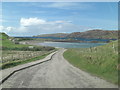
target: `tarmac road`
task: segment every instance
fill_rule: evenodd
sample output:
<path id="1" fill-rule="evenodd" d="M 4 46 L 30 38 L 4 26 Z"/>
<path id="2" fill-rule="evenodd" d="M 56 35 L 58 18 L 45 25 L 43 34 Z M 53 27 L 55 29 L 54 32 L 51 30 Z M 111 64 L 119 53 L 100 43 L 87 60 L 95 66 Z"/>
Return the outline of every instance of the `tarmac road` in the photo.
<path id="1" fill-rule="evenodd" d="M 3 83 L 2 87 L 5 88 L 117 88 L 117 86 L 110 83 L 104 80 L 97 77 L 93 76 L 88 73 L 81 70 L 71 65 L 68 61 L 63 58 L 63 55 L 62 55 L 65 50 L 66 49 L 60 49 L 53 57 L 53 59 L 47 62 L 42 63 L 38 65 L 25 69 L 14 74 L 6 81 Z"/>

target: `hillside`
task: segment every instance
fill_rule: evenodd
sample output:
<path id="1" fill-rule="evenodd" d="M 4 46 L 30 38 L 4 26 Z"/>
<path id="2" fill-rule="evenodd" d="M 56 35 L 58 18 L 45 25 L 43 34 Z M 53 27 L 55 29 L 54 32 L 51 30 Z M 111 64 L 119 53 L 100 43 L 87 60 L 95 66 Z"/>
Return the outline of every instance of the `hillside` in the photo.
<path id="1" fill-rule="evenodd" d="M 74 38 L 86 38 L 99 39 L 117 39 L 118 35 L 118 31 L 113 31 L 99 30 L 89 30 L 91 31 L 81 32 L 75 32 L 68 35 L 67 37 Z"/>
<path id="2" fill-rule="evenodd" d="M 13 37 L 9 37 L 8 35 L 4 33 L 0 33 L 1 45 L 0 45 L 4 51 L 4 49 L 13 49 L 17 48 L 28 47 L 28 45 L 26 45 L 14 44 L 16 43 L 11 40 L 15 39 Z"/>
<path id="3" fill-rule="evenodd" d="M 4 33 L 0 33 L 0 41 L 1 39 L 0 43 L 0 47 L 5 46 L 3 47 L 13 46 L 15 44 L 13 42 L 8 39 L 12 38 L 10 37 L 6 34 Z"/>
<path id="4" fill-rule="evenodd" d="M 95 39 L 117 39 L 118 37 L 118 31 L 114 31 L 113 29 L 113 31 L 103 30 L 88 30 L 90 31 L 80 32 L 74 32 L 69 34 L 68 32 L 68 34 L 64 33 L 60 33 L 50 34 L 46 34 L 35 36 L 36 37 L 59 37 L 72 38 L 84 38 L 88 39 L 86 38 Z"/>
<path id="5" fill-rule="evenodd" d="M 54 47 L 40 46 L 25 44 L 20 44 L 14 37 L 10 37 L 6 34 L 4 33 L 0 33 L 0 50 L 2 50 L 2 62 L 0 62 L 0 68 L 2 68 L 3 69 L 12 67 L 22 64 L 34 61 L 39 60 L 46 57 L 49 54 L 55 50 L 55 48 Z"/>
<path id="6" fill-rule="evenodd" d="M 5 50 L 13 50 L 26 51 L 49 51 L 54 49 L 54 47 L 49 47 L 45 46 L 47 47 L 42 46 L 38 46 L 34 45 L 33 48 L 30 48 L 31 45 L 25 44 L 19 44 L 19 40 L 18 42 L 14 37 L 10 37 L 6 34 L 4 33 L 0 33 L 0 40 L 1 38 L 0 45 L 0 49 Z"/>
<path id="7" fill-rule="evenodd" d="M 117 84 L 118 82 L 118 70 L 120 70 L 119 66 L 118 65 L 118 42 L 116 41 L 109 43 L 105 45 L 91 48 L 87 48 L 73 49 L 68 49 L 64 54 L 65 59 L 67 59 L 70 63 L 79 68 L 88 72 L 92 74 L 100 77 L 105 79 L 109 81 Z"/>
<path id="8" fill-rule="evenodd" d="M 68 37 L 66 36 L 70 34 L 64 33 L 56 33 L 54 34 L 46 34 L 35 36 L 36 37 L 58 37 L 62 38 L 63 37 Z"/>

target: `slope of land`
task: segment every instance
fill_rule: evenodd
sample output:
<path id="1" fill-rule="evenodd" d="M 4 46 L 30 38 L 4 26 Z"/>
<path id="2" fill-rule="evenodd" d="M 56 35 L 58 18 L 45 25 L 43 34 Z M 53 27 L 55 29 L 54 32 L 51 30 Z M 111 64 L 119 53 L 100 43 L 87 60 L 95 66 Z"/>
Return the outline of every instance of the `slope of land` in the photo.
<path id="1" fill-rule="evenodd" d="M 114 31 L 102 30 L 88 30 L 90 31 L 80 32 L 74 32 L 69 34 L 63 33 L 49 34 L 34 36 L 37 37 L 57 37 L 70 38 L 82 38 L 95 39 L 117 39 L 118 37 L 118 31 L 112 30 Z"/>
<path id="2" fill-rule="evenodd" d="M 117 39 L 118 37 L 118 31 L 113 31 L 99 30 L 89 30 L 91 31 L 81 32 L 75 32 L 68 35 L 67 37 L 71 37 L 72 39 L 72 37 L 77 38 L 86 38 L 99 39 Z"/>
<path id="3" fill-rule="evenodd" d="M 54 51 L 56 49 L 53 47 L 48 47 L 32 45 L 24 44 L 19 44 L 18 40 L 17 42 L 15 38 L 11 37 L 10 38 L 7 34 L 3 33 L 0 33 L 0 40 L 1 38 L 0 45 L 0 50 L 2 50 L 2 57 L 0 59 L 1 60 L 0 64 L 0 68 L 4 69 L 7 68 L 15 66 L 20 64 L 27 63 L 29 62 L 38 60 L 45 57 L 46 56 L 50 53 Z"/>
<path id="4" fill-rule="evenodd" d="M 65 37 L 70 34 L 64 33 L 56 33 L 54 34 L 46 34 L 35 36 L 36 37 L 61 37 L 59 38 Z"/>
<path id="5" fill-rule="evenodd" d="M 11 49 L 15 48 L 28 47 L 29 45 L 15 44 L 14 38 L 13 37 L 9 37 L 8 35 L 4 33 L 0 33 L 1 44 L 0 45 L 2 49 Z"/>
<path id="6" fill-rule="evenodd" d="M 1 38 L 1 46 L 2 50 L 16 50 L 29 51 L 47 51 L 55 49 L 52 47 L 36 46 L 34 45 L 33 47 L 29 47 L 32 45 L 23 44 L 19 44 L 19 43 L 15 38 L 11 37 L 10 38 L 7 34 L 3 33 L 0 33 L 0 38 L 1 36 L 0 40 Z"/>
<path id="7" fill-rule="evenodd" d="M 77 67 L 81 69 L 89 72 L 93 74 L 94 75 L 96 75 L 107 80 L 117 84 L 118 82 L 118 70 L 120 70 L 120 68 L 118 66 L 118 42 L 116 41 L 110 43 L 105 45 L 92 48 L 88 48 L 72 49 L 68 49 L 64 54 L 65 59 L 66 59 L 72 64 Z"/>

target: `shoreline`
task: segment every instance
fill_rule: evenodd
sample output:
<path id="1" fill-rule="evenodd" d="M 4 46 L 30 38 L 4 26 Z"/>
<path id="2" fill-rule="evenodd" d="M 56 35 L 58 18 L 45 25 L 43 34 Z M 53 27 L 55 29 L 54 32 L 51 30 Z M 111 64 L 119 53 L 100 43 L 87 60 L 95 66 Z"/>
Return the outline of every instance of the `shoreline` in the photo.
<path id="1" fill-rule="evenodd" d="M 20 41 L 20 43 L 22 43 L 32 45 L 36 45 L 36 43 L 41 43 L 48 42 L 56 42 L 69 43 L 106 43 L 104 44 L 109 43 L 111 42 L 101 42 L 97 41 L 99 42 L 86 41 L 58 41 L 60 40 L 56 41 L 51 41 L 53 40 L 49 41 L 45 41 L 33 40 L 28 40 L 24 41 Z M 37 44 L 37 45 L 38 45 L 39 44 Z"/>
<path id="2" fill-rule="evenodd" d="M 95 47 L 107 44 L 108 43 L 91 43 L 85 42 L 81 43 L 77 42 L 60 42 L 46 41 L 43 42 L 39 41 L 22 41 L 22 42 L 27 44 L 30 45 L 34 45 L 38 46 L 47 47 L 48 46 L 49 47 L 53 47 L 57 49 L 60 48 L 86 48 Z"/>

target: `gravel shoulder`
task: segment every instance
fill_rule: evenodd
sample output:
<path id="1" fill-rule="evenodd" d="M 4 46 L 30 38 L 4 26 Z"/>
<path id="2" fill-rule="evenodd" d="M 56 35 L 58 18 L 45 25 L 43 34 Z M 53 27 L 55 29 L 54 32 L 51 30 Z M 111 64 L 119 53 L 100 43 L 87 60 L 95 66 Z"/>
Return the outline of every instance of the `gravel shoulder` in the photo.
<path id="1" fill-rule="evenodd" d="M 97 77 L 93 76 L 88 73 L 81 70 L 71 65 L 68 61 L 63 58 L 63 52 L 67 49 L 61 49 L 53 56 L 52 60 L 48 61 L 49 62 L 42 63 L 38 65 L 25 69 L 14 74 L 5 82 L 3 83 L 2 87 L 5 88 L 118 88 L 117 86 L 106 81 Z"/>

